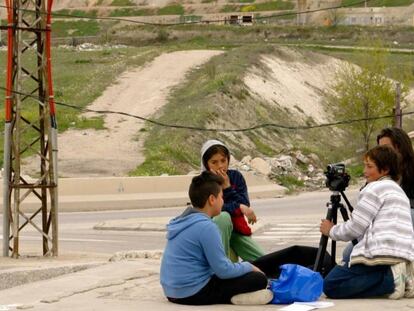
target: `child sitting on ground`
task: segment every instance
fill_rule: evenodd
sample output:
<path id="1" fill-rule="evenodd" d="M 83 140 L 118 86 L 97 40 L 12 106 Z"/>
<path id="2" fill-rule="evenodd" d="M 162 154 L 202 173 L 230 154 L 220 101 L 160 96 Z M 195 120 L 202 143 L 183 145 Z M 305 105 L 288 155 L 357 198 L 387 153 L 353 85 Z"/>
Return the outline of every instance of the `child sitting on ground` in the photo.
<path id="1" fill-rule="evenodd" d="M 351 253 L 349 265 L 339 266 L 334 267 L 326 277 L 324 281 L 324 293 L 330 298 L 364 298 L 387 295 L 391 299 L 398 299 L 403 297 L 414 297 L 414 269 L 412 261 L 414 260 L 414 235 L 411 221 L 410 204 L 408 199 L 404 192 L 397 183 L 399 176 L 398 156 L 390 146 L 376 146 L 364 155 L 364 174 L 368 183 L 359 194 L 357 205 L 352 214 L 352 218 L 344 223 L 335 225 L 328 220 L 322 220 L 320 227 L 320 232 L 336 241 L 350 241 L 354 239 L 358 240 Z"/>
<path id="2" fill-rule="evenodd" d="M 208 140 L 203 145 L 201 149 L 201 171 L 209 171 L 224 178 L 223 189 L 224 205 L 220 214 L 212 219 L 219 228 L 222 238 L 225 253 L 232 261 L 237 261 L 239 257 L 247 261 L 253 261 L 264 255 L 262 248 L 251 237 L 252 232 L 247 222 L 254 224 L 257 220 L 254 210 L 250 205 L 247 187 L 245 180 L 242 174 L 238 170 L 229 169 L 230 156 L 230 152 L 226 145 L 217 140 Z"/>
<path id="3" fill-rule="evenodd" d="M 189 190 L 189 195 L 192 205 L 185 210 L 181 215 L 171 220 L 167 227 L 167 243 L 162 259 L 160 275 L 160 281 L 167 299 L 173 303 L 191 305 L 228 304 L 267 304 L 273 299 L 273 293 L 267 289 L 267 278 L 260 269 L 248 262 L 232 263 L 225 255 L 219 230 L 211 218 L 220 214 L 223 204 L 223 196 L 222 185 L 225 180 L 220 176 L 207 171 L 193 178 Z"/>

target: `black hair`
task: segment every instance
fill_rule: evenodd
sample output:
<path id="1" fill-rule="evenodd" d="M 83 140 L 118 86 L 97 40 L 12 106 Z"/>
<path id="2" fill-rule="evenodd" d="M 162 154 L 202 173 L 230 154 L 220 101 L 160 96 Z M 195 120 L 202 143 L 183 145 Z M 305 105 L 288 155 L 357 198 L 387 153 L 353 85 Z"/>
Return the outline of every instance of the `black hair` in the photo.
<path id="1" fill-rule="evenodd" d="M 395 150 L 391 146 L 383 145 L 378 145 L 364 154 L 364 159 L 369 159 L 374 162 L 380 172 L 383 171 L 388 170 L 388 175 L 396 182 L 399 178 L 399 156 Z"/>
<path id="2" fill-rule="evenodd" d="M 205 205 L 210 195 L 217 197 L 220 192 L 222 188 L 222 185 L 224 181 L 222 177 L 212 173 L 208 171 L 205 171 L 199 175 L 198 175 L 193 178 L 189 188 L 189 194 L 190 200 L 193 206 L 197 208 L 203 208 Z"/>
<path id="3" fill-rule="evenodd" d="M 399 128 L 392 127 L 382 129 L 377 138 L 377 144 L 381 138 L 388 137 L 400 155 L 400 164 L 401 186 L 409 198 L 414 198 L 414 153 L 413 146 L 411 140 L 405 131 Z"/>
<path id="4" fill-rule="evenodd" d="M 208 163 L 209 160 L 216 154 L 221 154 L 227 158 L 228 162 L 230 162 L 230 153 L 228 149 L 225 146 L 221 145 L 214 145 L 210 147 L 204 152 L 204 153 L 202 157 L 203 164 L 206 169 L 209 170 Z"/>

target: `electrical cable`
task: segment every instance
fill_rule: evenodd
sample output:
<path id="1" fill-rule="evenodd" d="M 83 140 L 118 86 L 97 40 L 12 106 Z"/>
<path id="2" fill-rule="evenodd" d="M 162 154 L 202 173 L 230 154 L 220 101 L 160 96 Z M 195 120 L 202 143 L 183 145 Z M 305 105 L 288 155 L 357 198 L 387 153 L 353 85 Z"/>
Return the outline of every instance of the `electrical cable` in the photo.
<path id="1" fill-rule="evenodd" d="M 224 128 L 209 128 L 166 123 L 136 115 L 120 111 L 102 110 L 96 110 L 60 102 L 55 101 L 55 104 L 61 106 L 84 112 L 91 112 L 99 114 L 113 114 L 125 116 L 138 119 L 158 126 L 180 129 L 184 129 L 207 132 L 247 132 L 259 129 L 268 128 L 278 128 L 288 130 L 303 130 L 328 127 L 348 124 L 365 121 L 372 121 L 376 120 L 394 118 L 396 115 L 389 115 L 343 120 L 334 122 L 311 125 L 303 126 L 292 126 L 273 123 L 261 123 L 249 127 L 228 129 Z M 38 100 L 38 97 L 31 94 L 15 91 L 10 91 L 12 93 L 32 98 Z M 400 114 L 401 116 L 414 114 L 414 110 L 410 112 L 405 112 Z M 7 89 L 0 86 L 1 90 L 7 91 Z"/>

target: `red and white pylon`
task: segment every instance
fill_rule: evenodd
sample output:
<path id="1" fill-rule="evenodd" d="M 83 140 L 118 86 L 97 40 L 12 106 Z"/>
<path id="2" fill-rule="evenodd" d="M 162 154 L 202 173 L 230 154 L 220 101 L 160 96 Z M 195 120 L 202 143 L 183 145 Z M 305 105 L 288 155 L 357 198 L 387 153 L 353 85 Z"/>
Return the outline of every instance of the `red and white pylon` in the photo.
<path id="1" fill-rule="evenodd" d="M 6 0 L 8 20 L 8 51 L 6 79 L 5 121 L 4 142 L 3 209 L 3 256 L 8 256 L 12 251 L 12 257 L 16 258 L 20 255 L 19 232 L 29 224 L 39 232 L 43 255 L 58 255 L 58 202 L 57 187 L 58 183 L 57 162 L 57 132 L 56 111 L 54 102 L 51 63 L 51 18 L 52 0 Z M 38 163 L 38 170 L 34 173 L 26 172 L 21 159 L 29 157 Z"/>

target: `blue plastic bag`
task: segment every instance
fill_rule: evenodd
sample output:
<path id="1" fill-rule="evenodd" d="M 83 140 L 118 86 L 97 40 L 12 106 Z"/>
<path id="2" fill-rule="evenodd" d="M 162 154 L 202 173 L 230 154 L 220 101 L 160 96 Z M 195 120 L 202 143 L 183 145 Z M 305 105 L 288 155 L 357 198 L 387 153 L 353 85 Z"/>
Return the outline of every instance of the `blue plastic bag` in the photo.
<path id="1" fill-rule="evenodd" d="M 280 265 L 281 273 L 279 278 L 270 281 L 269 289 L 273 292 L 274 296 L 273 300 L 270 302 L 273 304 L 289 304 L 295 302 L 310 302 L 318 300 L 322 293 L 323 287 L 323 279 L 320 274 L 300 265 L 294 264 L 286 264 L 281 266 Z"/>

